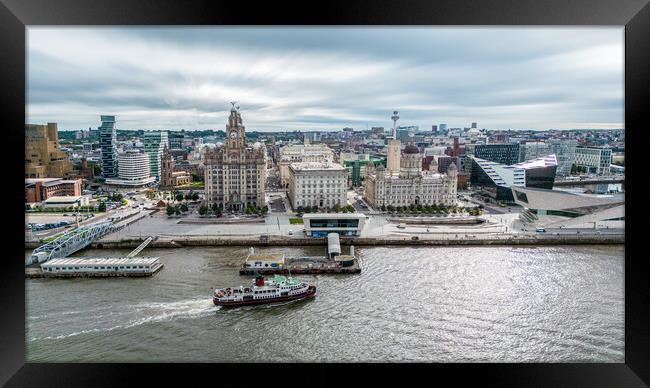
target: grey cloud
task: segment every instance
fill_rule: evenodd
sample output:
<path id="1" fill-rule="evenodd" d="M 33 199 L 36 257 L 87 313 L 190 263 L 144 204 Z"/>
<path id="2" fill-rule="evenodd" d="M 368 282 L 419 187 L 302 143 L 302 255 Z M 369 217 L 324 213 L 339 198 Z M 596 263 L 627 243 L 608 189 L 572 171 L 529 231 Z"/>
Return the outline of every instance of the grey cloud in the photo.
<path id="1" fill-rule="evenodd" d="M 229 28 L 54 28 L 30 27 L 28 34 L 28 117 L 31 122 L 58 121 L 60 128 L 71 129 L 95 126 L 100 113 L 121 112 L 120 124 L 146 129 L 208 127 L 224 127 L 230 99 L 239 99 L 246 125 L 250 130 L 293 129 L 338 129 L 342 126 L 390 125 L 390 111 L 401 110 L 401 123 L 430 128 L 431 124 L 446 122 L 451 126 L 466 126 L 473 120 L 485 127 L 551 128 L 568 123 L 605 123 L 610 126 L 623 126 L 622 30 L 618 28 L 332 28 Z"/>

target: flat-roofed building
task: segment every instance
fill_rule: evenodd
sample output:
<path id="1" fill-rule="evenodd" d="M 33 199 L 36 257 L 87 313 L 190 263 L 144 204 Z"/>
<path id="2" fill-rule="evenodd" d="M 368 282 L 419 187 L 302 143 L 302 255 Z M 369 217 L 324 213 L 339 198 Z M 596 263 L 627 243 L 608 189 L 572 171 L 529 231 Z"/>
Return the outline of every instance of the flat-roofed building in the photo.
<path id="1" fill-rule="evenodd" d="M 169 144 L 167 131 L 152 131 L 150 132 L 146 132 L 144 136 L 144 142 L 145 152 L 149 155 L 150 169 L 150 175 L 159 181 L 161 177 L 161 158 L 165 147 L 169 148 Z"/>
<path id="2" fill-rule="evenodd" d="M 76 208 L 89 205 L 89 200 L 88 196 L 63 196 L 59 197 L 55 196 L 49 198 L 42 202 L 45 208 L 70 208 L 68 207 Z"/>
<path id="3" fill-rule="evenodd" d="M 82 191 L 82 179 L 77 179 L 67 180 L 59 178 L 29 178 L 25 180 L 25 203 L 35 203 L 44 201 L 51 197 L 74 196 L 80 196 Z"/>
<path id="4" fill-rule="evenodd" d="M 152 177 L 150 173 L 149 156 L 140 150 L 127 150 L 126 152 L 118 154 L 118 174 L 119 178 L 109 178 L 104 182 L 109 185 L 136 187 L 149 185 L 155 182 L 155 178 Z"/>
<path id="5" fill-rule="evenodd" d="M 307 162 L 293 163 L 289 165 L 289 177 L 288 182 L 289 186 L 288 197 L 290 202 L 294 209 L 301 207 L 307 207 L 330 208 L 336 206 L 344 207 L 347 203 L 347 170 L 339 164 L 327 161 L 322 163 L 316 162 Z"/>
<path id="6" fill-rule="evenodd" d="M 612 152 L 611 148 L 605 147 L 577 147 L 575 151 L 575 164 L 579 167 L 585 167 L 589 173 L 595 173 L 599 175 L 610 175 L 610 166 L 612 162 Z"/>
<path id="7" fill-rule="evenodd" d="M 364 226 L 366 218 L 365 214 L 357 213 L 307 213 L 303 215 L 303 221 L 306 235 L 313 237 L 324 237 L 331 233 L 337 233 L 342 236 L 360 236 Z"/>
<path id="8" fill-rule="evenodd" d="M 100 118 L 102 123 L 99 129 L 100 145 L 101 149 L 102 171 L 102 176 L 105 178 L 116 178 L 118 175 L 117 167 L 118 169 L 117 149 L 116 120 L 114 115 L 101 115 Z"/>
<path id="9" fill-rule="evenodd" d="M 292 163 L 305 162 L 314 162 L 321 163 L 327 160 L 334 161 L 334 153 L 327 145 L 321 144 L 310 144 L 306 145 L 288 145 L 280 148 L 278 166 L 280 181 L 282 187 L 288 187 L 289 169 L 289 165 Z"/>

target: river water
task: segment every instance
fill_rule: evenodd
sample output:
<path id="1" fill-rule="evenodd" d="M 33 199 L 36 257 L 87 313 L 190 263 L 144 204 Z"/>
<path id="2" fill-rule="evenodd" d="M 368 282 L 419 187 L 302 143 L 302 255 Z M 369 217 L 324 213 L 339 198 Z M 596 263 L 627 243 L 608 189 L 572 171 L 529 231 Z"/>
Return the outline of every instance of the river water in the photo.
<path id="1" fill-rule="evenodd" d="M 243 247 L 197 247 L 177 249 L 146 249 L 142 255 L 159 256 L 165 267 L 151 278 L 71 279 L 26 279 L 27 360 L 31 362 L 156 362 L 395 361 L 456 362 L 624 362 L 624 247 L 612 246 L 513 247 L 357 247 L 362 273 L 345 275 L 300 275 L 300 279 L 317 282 L 318 292 L 314 299 L 275 305 L 222 309 L 211 304 L 211 287 L 245 286 L 253 277 L 238 275 L 238 269 L 248 250 Z M 258 252 L 283 252 L 290 256 L 324 254 L 324 247 L 260 248 Z M 125 256 L 130 250 L 86 250 L 74 256 Z"/>

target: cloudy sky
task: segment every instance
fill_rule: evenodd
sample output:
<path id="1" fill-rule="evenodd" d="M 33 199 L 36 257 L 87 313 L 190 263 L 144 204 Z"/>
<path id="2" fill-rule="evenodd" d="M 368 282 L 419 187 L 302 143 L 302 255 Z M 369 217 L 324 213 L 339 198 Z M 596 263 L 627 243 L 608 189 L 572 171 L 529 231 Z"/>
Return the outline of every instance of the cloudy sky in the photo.
<path id="1" fill-rule="evenodd" d="M 623 27 L 575 28 L 484 28 L 438 27 L 326 28 L 166 27 L 116 28 L 28 27 L 28 90 L 27 113 L 29 123 L 57 122 L 62 130 L 98 127 L 100 114 L 116 114 L 119 129 L 224 129 L 231 101 L 238 100 L 247 130 L 338 130 L 347 126 L 359 129 L 375 126 L 391 127 L 391 111 L 399 110 L 401 118 L 397 125 L 416 125 L 429 130 L 432 124 L 447 123 L 449 127 L 467 127 L 475 121 L 481 129 L 623 128 L 624 34 Z"/>

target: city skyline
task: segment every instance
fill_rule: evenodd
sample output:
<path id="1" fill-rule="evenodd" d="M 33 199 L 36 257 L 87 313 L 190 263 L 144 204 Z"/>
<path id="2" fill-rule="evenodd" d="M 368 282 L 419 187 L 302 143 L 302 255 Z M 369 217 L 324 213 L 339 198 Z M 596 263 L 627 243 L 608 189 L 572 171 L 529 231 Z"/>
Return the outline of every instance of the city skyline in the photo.
<path id="1" fill-rule="evenodd" d="M 224 129 L 231 101 L 237 99 L 246 115 L 245 125 L 248 131 L 317 131 L 380 126 L 391 128 L 390 112 L 400 110 L 400 125 L 417 125 L 424 132 L 441 123 L 463 128 L 476 121 L 481 129 L 623 129 L 623 29 L 619 27 L 581 28 L 432 28 L 340 28 L 247 28 L 243 27 L 163 28 L 69 28 L 29 27 L 28 32 L 28 72 L 27 123 L 57 122 L 61 131 L 99 127 L 101 114 L 116 115 L 118 129 L 173 130 Z"/>

